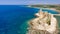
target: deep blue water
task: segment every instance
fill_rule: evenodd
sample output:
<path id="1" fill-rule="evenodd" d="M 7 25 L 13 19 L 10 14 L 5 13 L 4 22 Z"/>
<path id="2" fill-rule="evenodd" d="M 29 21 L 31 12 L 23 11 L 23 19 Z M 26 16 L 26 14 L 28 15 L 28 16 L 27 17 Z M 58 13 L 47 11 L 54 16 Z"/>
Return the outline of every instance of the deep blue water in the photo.
<path id="1" fill-rule="evenodd" d="M 29 20 L 35 17 L 34 14 L 40 10 L 36 8 L 30 8 L 25 6 L 15 5 L 0 5 L 0 34 L 25 34 L 27 26 L 27 24 L 26 24 L 28 20 Z M 52 11 L 54 10 L 44 10 L 42 11 L 47 11 L 53 13 L 53 14 L 57 14 L 59 13 Z"/>

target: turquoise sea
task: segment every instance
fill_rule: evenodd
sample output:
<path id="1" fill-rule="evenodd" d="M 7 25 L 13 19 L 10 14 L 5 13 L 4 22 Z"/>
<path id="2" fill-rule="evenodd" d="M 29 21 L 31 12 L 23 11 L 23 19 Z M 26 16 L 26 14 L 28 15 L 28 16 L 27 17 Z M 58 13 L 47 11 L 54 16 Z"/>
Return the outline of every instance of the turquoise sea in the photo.
<path id="1" fill-rule="evenodd" d="M 40 9 L 35 8 L 31 8 L 24 5 L 0 5 L 0 34 L 25 34 L 27 30 L 28 25 L 27 22 L 31 19 L 37 17 L 33 15 L 38 12 Z M 48 11 L 50 13 L 54 14 L 58 14 L 58 12 L 51 10 L 43 9 L 43 11 Z"/>

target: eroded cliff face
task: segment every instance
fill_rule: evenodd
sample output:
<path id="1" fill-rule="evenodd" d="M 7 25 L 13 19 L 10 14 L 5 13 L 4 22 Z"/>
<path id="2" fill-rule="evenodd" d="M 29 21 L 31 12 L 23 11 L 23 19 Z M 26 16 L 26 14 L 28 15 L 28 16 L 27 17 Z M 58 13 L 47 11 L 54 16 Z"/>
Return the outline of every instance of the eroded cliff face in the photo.
<path id="1" fill-rule="evenodd" d="M 37 18 L 32 19 L 29 23 L 28 31 L 27 34 L 57 34 L 57 21 L 55 17 L 51 14 L 47 13 L 49 12 L 45 12 L 39 11 L 41 12 L 36 13 Z"/>

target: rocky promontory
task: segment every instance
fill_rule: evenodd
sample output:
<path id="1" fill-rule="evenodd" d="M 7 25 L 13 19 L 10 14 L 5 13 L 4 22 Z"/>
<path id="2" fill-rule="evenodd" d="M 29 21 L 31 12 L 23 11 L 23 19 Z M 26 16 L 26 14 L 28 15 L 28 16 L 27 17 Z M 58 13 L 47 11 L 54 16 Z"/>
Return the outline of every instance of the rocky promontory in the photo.
<path id="1" fill-rule="evenodd" d="M 28 30 L 27 34 L 57 34 L 58 33 L 57 30 L 58 32 L 57 27 L 57 21 L 53 14 L 47 13 L 49 12 L 43 12 L 41 9 L 39 12 L 35 14 L 37 17 L 31 20 L 30 19 Z"/>

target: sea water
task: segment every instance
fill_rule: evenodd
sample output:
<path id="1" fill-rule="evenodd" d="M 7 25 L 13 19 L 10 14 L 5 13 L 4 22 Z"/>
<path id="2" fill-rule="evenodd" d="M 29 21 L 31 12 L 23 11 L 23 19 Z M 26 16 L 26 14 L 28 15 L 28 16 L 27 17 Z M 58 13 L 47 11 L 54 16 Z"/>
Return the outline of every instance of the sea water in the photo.
<path id="1" fill-rule="evenodd" d="M 29 24 L 27 24 L 29 20 L 36 17 L 36 16 L 33 15 L 38 12 L 40 9 L 35 8 L 31 8 L 23 5 L 0 5 L 0 34 L 26 34 L 27 29 L 28 25 Z M 47 11 L 54 14 L 58 14 L 58 12 L 50 10 L 44 10 L 42 11 Z"/>

